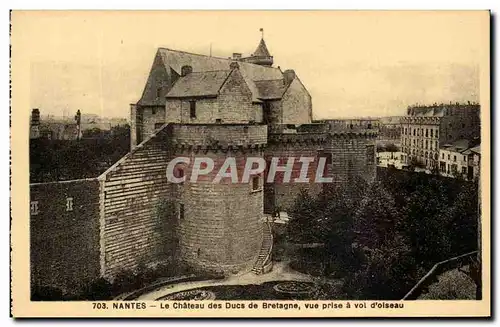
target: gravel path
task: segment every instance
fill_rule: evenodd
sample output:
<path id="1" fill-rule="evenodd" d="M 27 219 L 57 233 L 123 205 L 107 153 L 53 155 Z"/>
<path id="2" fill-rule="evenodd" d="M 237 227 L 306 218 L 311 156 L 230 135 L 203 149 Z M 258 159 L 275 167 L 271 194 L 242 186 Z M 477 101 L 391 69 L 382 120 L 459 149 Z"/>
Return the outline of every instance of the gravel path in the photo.
<path id="1" fill-rule="evenodd" d="M 229 277 L 223 280 L 212 280 L 191 282 L 187 282 L 161 287 L 151 292 L 142 295 L 137 298 L 137 300 L 155 300 L 169 294 L 187 290 L 210 286 L 227 285 L 237 285 L 260 284 L 265 282 L 286 280 L 303 281 L 313 281 L 313 277 L 293 270 L 288 266 L 289 262 L 275 262 L 273 266 L 273 270 L 267 274 L 257 275 L 251 272 L 242 275 Z"/>

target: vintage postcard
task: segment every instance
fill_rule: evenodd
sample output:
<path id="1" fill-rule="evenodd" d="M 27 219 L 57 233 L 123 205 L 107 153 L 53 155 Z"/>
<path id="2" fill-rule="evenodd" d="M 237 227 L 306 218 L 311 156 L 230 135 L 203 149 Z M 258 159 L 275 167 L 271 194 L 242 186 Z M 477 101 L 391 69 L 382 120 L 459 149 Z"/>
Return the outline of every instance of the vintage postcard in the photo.
<path id="1" fill-rule="evenodd" d="M 11 11 L 11 285 L 12 317 L 437 317 L 487 317 L 491 316 L 490 232 L 490 11 Z"/>

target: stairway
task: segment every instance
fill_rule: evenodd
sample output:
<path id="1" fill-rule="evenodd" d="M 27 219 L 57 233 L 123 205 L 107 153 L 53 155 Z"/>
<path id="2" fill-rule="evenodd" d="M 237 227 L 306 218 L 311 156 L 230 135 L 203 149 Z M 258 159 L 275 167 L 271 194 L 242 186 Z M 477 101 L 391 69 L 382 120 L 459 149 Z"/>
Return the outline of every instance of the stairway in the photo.
<path id="1" fill-rule="evenodd" d="M 252 272 L 258 275 L 267 273 L 272 270 L 272 259 L 271 255 L 273 246 L 273 238 L 271 224 L 269 221 L 265 221 L 263 228 L 263 240 L 261 248 L 257 259 L 253 267 Z"/>

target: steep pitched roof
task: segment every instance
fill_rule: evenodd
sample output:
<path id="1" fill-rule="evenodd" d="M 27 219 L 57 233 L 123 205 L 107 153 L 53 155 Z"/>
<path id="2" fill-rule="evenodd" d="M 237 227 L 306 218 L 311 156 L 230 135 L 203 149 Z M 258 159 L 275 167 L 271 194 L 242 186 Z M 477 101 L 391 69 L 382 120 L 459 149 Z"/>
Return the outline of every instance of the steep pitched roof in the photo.
<path id="1" fill-rule="evenodd" d="M 262 38 L 256 50 L 254 51 L 253 56 L 258 57 L 269 57 L 271 56 L 269 51 L 263 38 Z"/>
<path id="2" fill-rule="evenodd" d="M 284 82 L 284 79 L 280 79 L 276 80 L 269 80 L 255 81 L 255 84 L 258 90 L 260 99 L 266 100 L 281 99 L 283 95 L 287 88 Z"/>
<path id="3" fill-rule="evenodd" d="M 209 96 L 216 96 L 224 83 L 231 72 L 230 70 L 222 70 L 218 71 L 195 72 L 179 78 L 170 91 L 166 95 L 167 98 L 196 97 Z"/>
<path id="4" fill-rule="evenodd" d="M 162 59 L 163 63 L 167 69 L 172 69 L 180 75 L 182 66 L 187 65 L 191 66 L 194 72 L 212 71 L 223 70 L 228 70 L 230 64 L 233 60 L 225 58 L 206 56 L 207 55 L 196 54 L 164 48 L 159 48 L 158 51 Z M 245 62 L 238 62 L 240 72 L 251 91 L 253 96 L 253 101 L 259 101 L 259 92 L 255 84 L 255 81 L 267 80 L 274 80 L 283 78 L 281 70 L 277 68 L 263 66 Z"/>

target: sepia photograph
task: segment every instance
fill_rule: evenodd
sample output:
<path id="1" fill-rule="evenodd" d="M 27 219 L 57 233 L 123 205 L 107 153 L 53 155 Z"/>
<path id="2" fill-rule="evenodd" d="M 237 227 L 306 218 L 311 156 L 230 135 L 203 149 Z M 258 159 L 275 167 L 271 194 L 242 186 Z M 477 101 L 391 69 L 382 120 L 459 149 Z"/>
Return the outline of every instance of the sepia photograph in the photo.
<path id="1" fill-rule="evenodd" d="M 12 316 L 17 317 L 178 317 L 182 316 L 219 317 L 490 316 L 490 11 L 11 11 L 11 151 L 11 234 Z"/>

